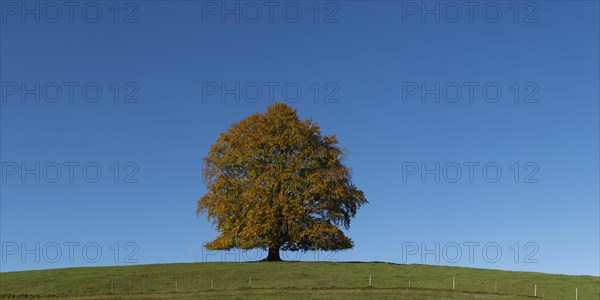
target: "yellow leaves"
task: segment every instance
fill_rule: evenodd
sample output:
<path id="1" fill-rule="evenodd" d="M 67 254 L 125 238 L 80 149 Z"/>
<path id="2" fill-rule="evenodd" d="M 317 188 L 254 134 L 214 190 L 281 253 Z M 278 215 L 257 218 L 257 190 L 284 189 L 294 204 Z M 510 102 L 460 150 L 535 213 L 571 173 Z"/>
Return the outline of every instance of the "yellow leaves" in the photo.
<path id="1" fill-rule="evenodd" d="M 351 185 L 349 169 L 342 164 L 342 150 L 338 148 L 336 135 L 322 136 L 318 125 L 310 120 L 300 121 L 295 110 L 283 103 L 276 103 L 268 108 L 265 114 L 255 114 L 231 126 L 225 133 L 221 134 L 205 159 L 204 175 L 207 179 L 208 193 L 198 201 L 197 213 L 206 212 L 208 218 L 214 220 L 221 235 L 209 245 L 220 249 L 230 247 L 249 248 L 279 245 L 289 249 L 344 249 L 352 246 L 352 242 L 334 224 L 340 224 L 347 228 L 359 207 L 367 203 L 362 192 Z"/>

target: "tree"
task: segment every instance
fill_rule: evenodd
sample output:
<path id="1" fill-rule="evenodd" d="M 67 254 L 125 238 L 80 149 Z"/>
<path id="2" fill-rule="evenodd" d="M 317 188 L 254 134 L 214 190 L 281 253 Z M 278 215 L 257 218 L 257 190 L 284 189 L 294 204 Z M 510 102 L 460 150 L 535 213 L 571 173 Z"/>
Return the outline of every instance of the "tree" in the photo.
<path id="1" fill-rule="evenodd" d="M 318 124 L 310 120 L 300 120 L 296 111 L 286 104 L 275 103 L 263 114 L 256 113 L 230 127 L 225 133 L 221 134 L 204 159 L 205 167 L 203 172 L 208 192 L 198 201 L 197 214 L 207 212 L 207 220 L 212 220 L 220 234 L 216 239 L 206 245 L 206 249 L 221 250 L 234 248 L 245 249 L 259 248 L 268 250 L 267 261 L 280 261 L 279 250 L 338 250 L 352 248 L 353 242 L 337 226 L 349 229 L 351 219 L 356 215 L 357 209 L 368 202 L 363 193 L 352 184 L 350 171 L 343 163 L 344 156 L 335 135 L 322 136 Z"/>

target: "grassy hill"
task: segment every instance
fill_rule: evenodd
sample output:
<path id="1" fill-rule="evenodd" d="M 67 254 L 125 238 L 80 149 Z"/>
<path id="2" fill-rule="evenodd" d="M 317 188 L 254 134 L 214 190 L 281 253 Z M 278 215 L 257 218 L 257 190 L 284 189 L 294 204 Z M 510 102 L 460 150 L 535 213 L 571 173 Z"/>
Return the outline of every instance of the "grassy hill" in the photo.
<path id="1" fill-rule="evenodd" d="M 21 297 L 60 298 L 88 299 L 93 298 L 135 299 L 176 298 L 277 299 L 285 298 L 304 299 L 437 299 L 442 298 L 473 299 L 518 299 L 533 298 L 535 285 L 537 285 L 537 297 L 543 299 L 575 299 L 575 289 L 578 289 L 579 299 L 600 299 L 600 278 L 592 276 L 572 276 L 525 272 L 515 272 L 481 269 L 420 265 L 402 265 L 383 263 L 286 262 L 279 263 L 205 263 L 142 265 L 119 267 L 93 267 L 0 273 L 0 298 Z"/>

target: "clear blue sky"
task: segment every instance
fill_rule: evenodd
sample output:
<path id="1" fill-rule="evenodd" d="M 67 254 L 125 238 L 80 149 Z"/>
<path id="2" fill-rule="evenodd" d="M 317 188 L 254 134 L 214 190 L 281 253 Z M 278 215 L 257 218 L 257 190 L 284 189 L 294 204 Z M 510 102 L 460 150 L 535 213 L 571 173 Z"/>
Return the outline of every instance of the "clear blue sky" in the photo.
<path id="1" fill-rule="evenodd" d="M 196 217 L 196 200 L 206 192 L 201 175 L 202 159 L 221 132 L 254 112 L 263 112 L 271 100 L 290 103 L 303 118 L 313 117 L 325 134 L 337 134 L 342 146 L 348 149 L 347 163 L 354 171 L 354 181 L 371 202 L 360 210 L 349 231 L 356 245 L 352 250 L 319 258 L 358 261 L 389 261 L 559 273 L 599 275 L 599 214 L 599 5 L 597 1 L 543 1 L 515 6 L 514 2 L 476 2 L 472 12 L 460 2 L 421 2 L 362 1 L 322 3 L 306 2 L 278 2 L 270 8 L 259 2 L 258 7 L 239 4 L 239 24 L 234 13 L 221 16 L 222 9 L 236 9 L 235 1 L 222 8 L 218 2 L 149 1 L 113 6 L 113 2 L 99 1 L 96 6 L 75 6 L 72 15 L 62 1 L 58 8 L 34 1 L 20 2 L 3 1 L 0 34 L 2 100 L 0 116 L 2 173 L 0 215 L 3 271 L 82 266 L 204 261 L 203 245 L 218 234 L 204 216 Z M 241 96 L 223 93 L 223 88 L 233 90 L 239 81 Z M 439 262 L 431 253 L 439 242 Z M 301 259 L 314 260 L 314 253 L 307 253 Z M 423 15 L 421 9 L 435 9 L 439 11 Z M 298 86 L 303 94 L 293 104 Z M 93 104 L 97 88 L 103 93 Z M 221 260 L 218 253 L 207 260 Z M 103 174 L 96 179 L 97 167 Z"/>

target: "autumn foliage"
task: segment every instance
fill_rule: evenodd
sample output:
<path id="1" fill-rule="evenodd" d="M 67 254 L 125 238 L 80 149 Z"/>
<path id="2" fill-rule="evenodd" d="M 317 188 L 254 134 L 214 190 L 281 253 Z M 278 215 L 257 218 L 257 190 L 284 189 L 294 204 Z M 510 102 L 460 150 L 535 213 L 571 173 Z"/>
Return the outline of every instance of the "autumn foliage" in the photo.
<path id="1" fill-rule="evenodd" d="M 213 220 L 220 235 L 205 246 L 212 250 L 237 248 L 244 249 L 261 248 L 270 250 L 266 260 L 280 260 L 279 250 L 336 250 L 347 249 L 353 246 L 352 240 L 345 235 L 339 227 L 348 228 L 359 207 L 367 203 L 364 194 L 352 184 L 350 171 L 343 163 L 343 154 L 335 136 L 322 136 L 318 124 L 309 120 L 299 120 L 296 110 L 285 104 L 275 102 L 262 114 L 256 113 L 230 127 L 225 133 L 221 134 L 205 159 L 204 175 L 207 181 L 207 193 L 198 202 L 197 213 L 207 213 L 207 219 Z"/>

